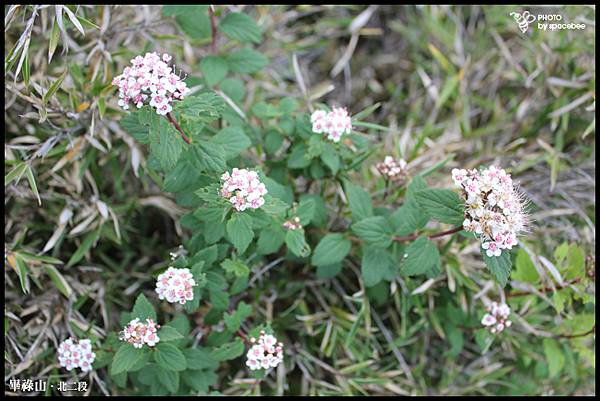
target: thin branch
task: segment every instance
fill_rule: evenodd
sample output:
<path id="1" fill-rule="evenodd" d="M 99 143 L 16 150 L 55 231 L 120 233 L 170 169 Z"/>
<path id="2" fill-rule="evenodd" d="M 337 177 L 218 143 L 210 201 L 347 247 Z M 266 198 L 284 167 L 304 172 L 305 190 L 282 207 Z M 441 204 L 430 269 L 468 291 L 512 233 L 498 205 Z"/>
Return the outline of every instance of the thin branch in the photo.
<path id="1" fill-rule="evenodd" d="M 173 124 L 175 128 L 179 131 L 184 141 L 189 144 L 191 143 L 191 141 L 184 132 L 180 126 L 170 113 L 167 113 L 167 118 L 171 124 Z"/>
<path id="2" fill-rule="evenodd" d="M 582 337 L 586 336 L 594 332 L 595 332 L 595 323 L 594 326 L 588 331 L 587 332 L 573 335 L 557 335 L 556 338 L 566 338 L 568 339 Z"/>
<path id="3" fill-rule="evenodd" d="M 574 284 L 578 283 L 581 279 L 582 278 L 575 278 L 577 279 L 572 280 L 554 288 L 552 287 L 545 287 L 540 289 L 539 291 L 543 293 L 562 289 Z M 531 292 L 527 291 L 522 291 L 518 292 L 514 292 L 506 295 L 508 297 L 524 296 L 531 295 L 535 295 Z"/>
<path id="4" fill-rule="evenodd" d="M 216 53 L 217 51 L 216 45 L 217 37 L 217 32 L 218 34 L 217 28 L 216 17 L 214 11 L 214 7 L 215 6 L 211 5 L 209 7 L 209 11 L 211 23 L 211 30 L 212 34 L 211 45 L 211 49 L 212 53 Z"/>
<path id="5" fill-rule="evenodd" d="M 431 239 L 453 234 L 459 232 L 463 230 L 463 226 L 459 226 L 449 230 L 437 233 L 430 235 L 426 238 Z M 413 233 L 413 234 L 403 237 L 395 237 L 393 240 L 397 242 L 401 242 L 410 241 L 414 240 L 420 236 L 421 234 L 417 233 Z"/>

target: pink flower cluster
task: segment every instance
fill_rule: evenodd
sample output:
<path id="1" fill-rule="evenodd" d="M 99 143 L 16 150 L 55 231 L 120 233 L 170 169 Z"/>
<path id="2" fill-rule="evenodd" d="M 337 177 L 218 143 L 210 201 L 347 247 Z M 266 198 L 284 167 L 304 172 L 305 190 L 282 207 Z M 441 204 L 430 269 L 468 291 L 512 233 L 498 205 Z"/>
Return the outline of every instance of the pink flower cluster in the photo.
<path id="1" fill-rule="evenodd" d="M 510 308 L 505 304 L 500 304 L 500 305 L 496 302 L 492 302 L 491 306 L 487 307 L 486 309 L 488 313 L 485 314 L 481 322 L 483 326 L 489 328 L 490 332 L 494 334 L 502 332 L 506 328 L 510 327 L 513 323 L 511 321 L 507 320 L 510 313 Z"/>
<path id="2" fill-rule="evenodd" d="M 283 227 L 288 230 L 295 230 L 301 228 L 302 228 L 299 217 L 294 217 L 294 218 L 287 220 L 283 223 Z"/>
<path id="3" fill-rule="evenodd" d="M 117 103 L 126 110 L 129 109 L 129 103 L 134 103 L 138 109 L 147 104 L 156 109 L 157 114 L 164 115 L 172 111 L 172 101 L 183 99 L 190 91 L 185 82 L 177 75 L 173 73 L 173 69 L 166 64 L 171 60 L 171 56 L 165 53 L 160 57 L 155 51 L 142 56 L 137 56 L 130 61 L 132 65 L 125 68 L 122 74 L 113 79 L 112 84 L 118 87 L 120 99 Z"/>
<path id="4" fill-rule="evenodd" d="M 526 229 L 527 216 L 524 210 L 524 198 L 513 186 L 511 176 L 502 169 L 492 166 L 481 171 L 476 170 L 452 169 L 452 176 L 455 184 L 463 190 L 463 195 L 466 201 L 465 206 L 465 219 L 463 223 L 464 229 L 478 235 L 482 243 L 482 247 L 489 257 L 500 256 L 503 249 L 510 249 L 517 244 L 517 235 Z"/>
<path id="5" fill-rule="evenodd" d="M 257 172 L 244 169 L 234 168 L 231 173 L 226 172 L 220 177 L 223 182 L 220 191 L 220 195 L 228 200 L 233 206 L 236 211 L 243 211 L 249 208 L 256 209 L 261 207 L 265 202 L 263 196 L 268 193 L 264 184 L 260 182 Z"/>
<path id="6" fill-rule="evenodd" d="M 170 266 L 167 270 L 158 276 L 155 290 L 161 300 L 166 299 L 167 302 L 184 304 L 193 299 L 193 288 L 196 284 L 192 274 L 188 268 L 184 268 L 178 269 Z"/>
<path id="7" fill-rule="evenodd" d="M 276 366 L 283 361 L 283 345 L 281 342 L 277 342 L 277 339 L 272 335 L 267 334 L 261 330 L 258 342 L 253 336 L 250 340 L 253 345 L 247 353 L 247 359 L 246 364 L 251 370 L 266 369 Z"/>
<path id="8" fill-rule="evenodd" d="M 394 160 L 392 156 L 386 156 L 383 162 L 377 163 L 376 167 L 380 174 L 384 176 L 387 179 L 394 181 L 399 181 L 407 177 L 407 164 L 405 160 L 401 159 L 398 161 Z"/>
<path id="9" fill-rule="evenodd" d="M 156 324 L 152 319 L 146 319 L 146 323 L 141 323 L 139 317 L 130 321 L 123 331 L 119 333 L 119 339 L 127 342 L 131 344 L 136 348 L 142 348 L 144 344 L 146 344 L 151 347 L 155 346 L 161 338 L 156 334 L 161 325 Z"/>
<path id="10" fill-rule="evenodd" d="M 343 134 L 349 134 L 352 130 L 352 125 L 351 118 L 346 108 L 333 108 L 333 110 L 328 113 L 323 110 L 317 110 L 311 114 L 312 131 L 319 134 L 323 133 L 327 134 L 327 138 L 335 142 L 339 142 Z"/>
<path id="11" fill-rule="evenodd" d="M 91 340 L 87 339 L 80 340 L 77 344 L 70 338 L 60 343 L 58 350 L 58 359 L 61 367 L 65 367 L 69 371 L 75 368 L 79 368 L 84 372 L 92 370 L 92 365 L 95 359 L 96 355 L 92 350 L 91 344 Z"/>

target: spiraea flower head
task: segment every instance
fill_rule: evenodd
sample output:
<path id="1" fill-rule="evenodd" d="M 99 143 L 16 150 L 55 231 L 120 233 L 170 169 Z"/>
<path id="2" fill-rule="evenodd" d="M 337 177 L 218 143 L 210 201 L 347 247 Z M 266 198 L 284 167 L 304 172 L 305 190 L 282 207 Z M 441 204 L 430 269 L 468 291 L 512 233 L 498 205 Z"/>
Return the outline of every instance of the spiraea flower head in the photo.
<path id="1" fill-rule="evenodd" d="M 70 338 L 60 343 L 58 350 L 58 359 L 61 367 L 65 367 L 69 371 L 75 368 L 79 368 L 84 372 L 92 371 L 92 365 L 97 355 L 92 351 L 91 340 L 87 339 L 82 339 L 77 343 Z"/>
<path id="2" fill-rule="evenodd" d="M 392 156 L 385 156 L 384 161 L 376 164 L 376 168 L 383 177 L 392 181 L 397 182 L 405 180 L 408 174 L 406 161 L 400 158 L 397 162 Z"/>
<path id="3" fill-rule="evenodd" d="M 343 134 L 349 134 L 352 130 L 352 125 L 351 118 L 346 108 L 336 108 L 334 107 L 332 111 L 328 112 L 321 110 L 317 110 L 311 114 L 312 131 L 319 134 L 326 134 L 328 139 L 334 142 L 339 142 Z"/>
<path id="4" fill-rule="evenodd" d="M 139 108 L 147 104 L 154 108 L 159 115 L 167 115 L 172 109 L 173 100 L 181 100 L 191 91 L 181 77 L 173 72 L 173 68 L 168 65 L 172 57 L 166 53 L 160 56 L 155 52 L 149 52 L 142 56 L 137 56 L 131 60 L 131 66 L 126 67 L 121 75 L 116 76 L 111 83 L 119 88 L 119 99 L 118 103 L 123 109 L 128 110 L 130 103 Z"/>
<path id="5" fill-rule="evenodd" d="M 187 268 L 179 268 L 169 267 L 167 270 L 158 276 L 155 290 L 161 300 L 166 299 L 167 302 L 184 304 L 193 299 L 193 288 L 196 284 L 191 271 Z"/>
<path id="6" fill-rule="evenodd" d="M 249 340 L 253 344 L 246 354 L 247 358 L 246 365 L 252 370 L 267 369 L 276 366 L 283 361 L 283 344 L 276 339 L 273 335 L 267 334 L 263 331 L 261 331 L 258 340 L 253 337 Z"/>
<path id="7" fill-rule="evenodd" d="M 462 193 L 465 200 L 465 219 L 462 225 L 466 231 L 474 232 L 479 238 L 488 257 L 495 257 L 500 256 L 503 250 L 510 250 L 517 242 L 517 236 L 526 230 L 528 219 L 524 209 L 525 203 L 523 195 L 514 187 L 510 174 L 491 165 L 488 169 L 479 170 L 452 169 L 453 182 L 462 189 Z"/>
<path id="8" fill-rule="evenodd" d="M 157 332 L 161 325 L 156 324 L 151 318 L 146 319 L 145 323 L 142 323 L 139 318 L 137 318 L 130 321 L 128 325 L 119 334 L 119 339 L 127 342 L 131 344 L 136 348 L 142 348 L 144 344 L 148 345 L 150 347 L 155 346 L 160 340 Z"/>
<path id="9" fill-rule="evenodd" d="M 510 327 L 513 323 L 507 319 L 510 314 L 510 309 L 506 303 L 499 304 L 496 302 L 492 302 L 491 305 L 486 308 L 487 312 L 483 317 L 481 321 L 482 325 L 489 329 L 490 332 L 494 334 L 502 332 L 506 328 Z"/>
<path id="10" fill-rule="evenodd" d="M 257 209 L 264 205 L 265 201 L 263 197 L 268 192 L 264 184 L 260 180 L 257 172 L 245 169 L 234 168 L 231 173 L 226 172 L 221 176 L 222 184 L 220 191 L 220 195 L 228 200 L 232 204 L 234 209 L 238 211 L 243 211 L 248 208 Z"/>

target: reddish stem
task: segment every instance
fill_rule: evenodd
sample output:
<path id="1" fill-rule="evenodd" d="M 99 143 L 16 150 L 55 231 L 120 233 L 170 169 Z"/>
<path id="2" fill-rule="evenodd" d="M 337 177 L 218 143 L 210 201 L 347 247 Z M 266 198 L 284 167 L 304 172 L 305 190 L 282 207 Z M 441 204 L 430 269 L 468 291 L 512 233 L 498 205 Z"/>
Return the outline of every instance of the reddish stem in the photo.
<path id="1" fill-rule="evenodd" d="M 167 118 L 171 124 L 173 124 L 175 128 L 179 131 L 184 141 L 189 144 L 191 143 L 191 141 L 184 132 L 180 126 L 170 113 L 167 113 Z"/>
<path id="2" fill-rule="evenodd" d="M 217 32 L 218 34 L 217 28 L 216 17 L 214 11 L 214 6 L 210 5 L 212 6 L 209 6 L 209 11 L 211 23 L 211 30 L 212 34 L 211 45 L 211 49 L 212 53 L 217 53 L 216 48 Z"/>
<path id="3" fill-rule="evenodd" d="M 432 239 L 452 234 L 459 232 L 463 230 L 463 226 L 459 226 L 449 230 L 433 234 L 428 236 L 428 239 Z M 401 242 L 410 241 L 414 240 L 420 236 L 420 234 L 419 233 L 415 233 L 408 236 L 402 237 L 395 237 L 393 240 L 397 242 Z"/>
<path id="4" fill-rule="evenodd" d="M 587 331 L 588 332 L 572 335 L 561 335 L 555 336 L 558 338 L 568 338 L 566 339 L 574 338 L 583 337 L 595 332 L 595 325 L 594 325 L 591 330 Z"/>
<path id="5" fill-rule="evenodd" d="M 238 334 L 242 339 L 245 343 L 249 343 L 249 341 L 245 333 L 240 329 L 239 329 L 237 333 L 238 333 Z"/>

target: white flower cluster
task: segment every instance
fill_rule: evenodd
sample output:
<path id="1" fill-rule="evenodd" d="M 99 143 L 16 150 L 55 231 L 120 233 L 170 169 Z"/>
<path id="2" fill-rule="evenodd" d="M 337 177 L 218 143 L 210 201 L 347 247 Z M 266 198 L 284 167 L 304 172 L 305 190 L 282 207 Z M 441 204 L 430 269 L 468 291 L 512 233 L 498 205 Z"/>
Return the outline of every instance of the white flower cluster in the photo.
<path id="1" fill-rule="evenodd" d="M 220 190 L 220 195 L 228 200 L 233 206 L 236 211 L 243 211 L 249 208 L 256 209 L 261 207 L 265 202 L 263 196 L 268 193 L 264 184 L 260 182 L 257 172 L 244 169 L 234 168 L 231 173 L 226 172 L 221 176 L 221 180 L 224 181 Z"/>
<path id="2" fill-rule="evenodd" d="M 160 57 L 155 51 L 142 56 L 137 56 L 130 61 L 132 65 L 125 68 L 122 74 L 113 79 L 112 84 L 118 87 L 120 99 L 117 103 L 125 110 L 129 109 L 129 103 L 135 104 L 137 108 L 141 108 L 145 103 L 156 109 L 158 115 L 165 115 L 171 111 L 173 100 L 182 100 L 190 91 L 185 82 L 177 75 L 173 73 L 173 69 L 166 64 L 171 60 L 171 56 L 165 53 Z"/>
<path id="3" fill-rule="evenodd" d="M 75 368 L 79 368 L 84 372 L 92 370 L 92 365 L 95 359 L 96 355 L 92 350 L 91 344 L 91 340 L 87 339 L 80 340 L 77 344 L 70 338 L 60 343 L 58 350 L 58 359 L 61 367 L 65 367 L 69 371 Z"/>
<path id="4" fill-rule="evenodd" d="M 127 342 L 131 344 L 136 348 L 142 348 L 144 344 L 146 344 L 151 347 L 155 346 L 161 338 L 156 334 L 161 325 L 156 324 L 152 319 L 146 319 L 146 323 L 141 323 L 139 317 L 130 321 L 123 331 L 119 333 L 119 339 Z"/>
<path id="5" fill-rule="evenodd" d="M 500 305 L 496 302 L 492 302 L 491 306 L 487 307 L 486 309 L 488 313 L 485 314 L 481 322 L 483 326 L 489 328 L 490 332 L 494 334 L 502 332 L 506 328 L 510 327 L 513 323 L 511 321 L 507 320 L 510 313 L 510 308 L 505 304 L 500 304 Z"/>
<path id="6" fill-rule="evenodd" d="M 287 220 L 283 223 L 283 227 L 288 230 L 295 230 L 301 228 L 302 228 L 299 217 L 294 217 L 294 218 Z"/>
<path id="7" fill-rule="evenodd" d="M 503 249 L 511 249 L 517 242 L 517 235 L 526 229 L 527 217 L 524 211 L 524 205 L 523 196 L 513 186 L 511 177 L 503 169 L 499 169 L 494 166 L 488 168 L 481 171 L 476 170 L 452 169 L 452 176 L 455 184 L 463 190 L 463 195 L 466 200 L 465 208 L 466 218 L 462 224 L 466 231 L 473 232 L 478 235 L 482 243 L 482 247 L 489 257 L 500 256 Z"/>
<path id="8" fill-rule="evenodd" d="M 249 340 L 253 345 L 247 353 L 247 359 L 246 364 L 251 370 L 266 369 L 276 366 L 283 361 L 283 344 L 276 339 L 273 335 L 265 334 L 265 332 L 261 331 L 258 341 L 253 337 Z"/>
<path id="9" fill-rule="evenodd" d="M 327 134 L 327 138 L 335 142 L 339 142 L 343 134 L 349 134 L 352 130 L 352 125 L 351 118 L 346 108 L 333 108 L 333 110 L 328 113 L 323 110 L 317 110 L 311 114 L 312 131 L 319 134 L 323 133 Z"/>
<path id="10" fill-rule="evenodd" d="M 165 299 L 170 303 L 178 303 L 183 304 L 193 299 L 193 288 L 196 284 L 191 271 L 187 268 L 182 268 L 178 269 L 170 266 L 167 270 L 158 276 L 155 290 L 161 300 Z"/>
<path id="11" fill-rule="evenodd" d="M 392 156 L 386 156 L 383 162 L 377 163 L 376 167 L 380 174 L 389 179 L 395 181 L 399 181 L 407 177 L 407 164 L 405 160 L 401 159 L 398 161 L 394 160 Z"/>

